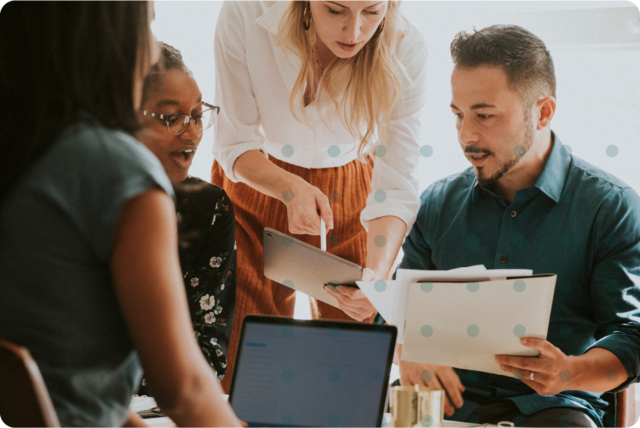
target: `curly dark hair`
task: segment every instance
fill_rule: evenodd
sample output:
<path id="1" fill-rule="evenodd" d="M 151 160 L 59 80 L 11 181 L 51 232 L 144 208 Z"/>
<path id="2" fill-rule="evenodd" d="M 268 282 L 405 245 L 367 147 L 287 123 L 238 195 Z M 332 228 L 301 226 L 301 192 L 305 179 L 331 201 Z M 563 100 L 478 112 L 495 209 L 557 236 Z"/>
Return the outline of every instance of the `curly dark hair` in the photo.
<path id="1" fill-rule="evenodd" d="M 185 65 L 182 55 L 178 49 L 164 42 L 160 41 L 159 43 L 161 52 L 160 55 L 160 60 L 152 68 L 144 83 L 142 98 L 143 106 L 150 97 L 152 92 L 156 91 L 158 87 L 162 82 L 163 73 L 174 70 L 181 71 L 188 73 L 192 73 Z"/>
<path id="2" fill-rule="evenodd" d="M 503 67 L 507 76 L 509 88 L 520 94 L 525 106 L 530 107 L 540 95 L 556 97 L 556 81 L 553 60 L 543 41 L 524 28 L 514 25 L 494 25 L 472 33 L 460 32 L 455 36 L 450 48 L 453 61 L 457 67 L 472 68 L 487 65 Z"/>

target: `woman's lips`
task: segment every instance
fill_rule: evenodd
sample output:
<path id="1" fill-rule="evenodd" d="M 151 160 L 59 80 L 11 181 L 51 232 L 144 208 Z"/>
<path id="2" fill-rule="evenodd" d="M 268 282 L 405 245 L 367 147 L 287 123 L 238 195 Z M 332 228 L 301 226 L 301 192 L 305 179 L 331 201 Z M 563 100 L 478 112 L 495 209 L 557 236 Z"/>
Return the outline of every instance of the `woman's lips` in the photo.
<path id="1" fill-rule="evenodd" d="M 359 43 L 351 44 L 346 44 L 339 42 L 337 42 L 337 43 L 341 49 L 348 52 L 352 51 L 356 49 Z"/>
<path id="2" fill-rule="evenodd" d="M 186 149 L 188 150 L 171 152 L 170 155 L 174 162 L 181 168 L 188 168 L 191 166 L 193 158 L 195 154 L 196 149 Z"/>

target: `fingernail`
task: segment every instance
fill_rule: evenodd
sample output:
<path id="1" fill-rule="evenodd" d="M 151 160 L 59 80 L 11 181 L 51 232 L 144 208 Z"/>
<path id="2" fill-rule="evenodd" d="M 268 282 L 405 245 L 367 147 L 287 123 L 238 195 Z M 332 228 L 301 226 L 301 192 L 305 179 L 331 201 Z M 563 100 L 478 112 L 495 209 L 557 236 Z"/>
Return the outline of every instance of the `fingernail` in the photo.
<path id="1" fill-rule="evenodd" d="M 521 341 L 522 344 L 526 344 L 527 343 L 527 339 L 526 338 L 522 338 Z"/>
<path id="2" fill-rule="evenodd" d="M 335 288 L 337 291 L 340 290 L 340 285 L 336 285 L 338 286 L 335 286 Z"/>
<path id="3" fill-rule="evenodd" d="M 499 363 L 500 361 L 499 357 L 497 356 L 493 357 L 495 358 L 495 361 Z"/>

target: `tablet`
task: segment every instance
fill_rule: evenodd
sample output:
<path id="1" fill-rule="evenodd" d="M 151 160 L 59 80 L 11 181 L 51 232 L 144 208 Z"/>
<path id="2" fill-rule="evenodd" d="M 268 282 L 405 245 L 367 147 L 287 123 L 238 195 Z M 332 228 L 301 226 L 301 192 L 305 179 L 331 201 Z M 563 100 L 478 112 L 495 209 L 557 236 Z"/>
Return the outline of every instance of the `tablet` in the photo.
<path id="1" fill-rule="evenodd" d="M 268 278 L 290 288 L 303 292 L 309 296 L 338 308 L 336 301 L 322 289 L 325 284 L 343 285 L 357 287 L 356 282 L 362 279 L 362 268 L 356 264 L 324 251 L 271 228 L 265 228 L 263 232 L 264 262 L 264 275 Z"/>

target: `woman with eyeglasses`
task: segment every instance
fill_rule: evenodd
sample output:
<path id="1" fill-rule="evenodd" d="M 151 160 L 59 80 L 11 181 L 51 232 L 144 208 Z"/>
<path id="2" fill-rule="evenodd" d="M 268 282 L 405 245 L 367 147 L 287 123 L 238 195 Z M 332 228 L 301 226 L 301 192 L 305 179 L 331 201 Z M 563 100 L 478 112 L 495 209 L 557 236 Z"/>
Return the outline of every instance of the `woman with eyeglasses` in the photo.
<path id="1" fill-rule="evenodd" d="M 321 217 L 330 231 L 327 238 L 328 251 L 364 267 L 363 280 L 387 279 L 404 237 L 411 229 L 419 208 L 417 164 L 421 156 L 421 110 L 426 100 L 426 44 L 419 32 L 402 17 L 398 1 L 316 1 L 256 2 L 224 2 L 218 19 L 215 40 L 216 90 L 217 104 L 224 105 L 216 130 L 212 182 L 223 187 L 234 201 L 237 221 L 238 273 L 236 319 L 229 356 L 232 363 L 243 317 L 248 313 L 293 316 L 294 292 L 265 278 L 262 271 L 263 257 L 262 236 L 264 227 L 271 227 L 317 247 L 320 243 Z M 340 310 L 318 301 L 312 308 L 313 317 L 371 321 L 376 311 L 360 290 L 354 288 L 325 286 L 325 291 L 336 300 Z"/>
<path id="2" fill-rule="evenodd" d="M 158 157 L 174 187 L 176 195 L 179 222 L 178 233 L 180 262 L 195 336 L 206 360 L 222 381 L 227 365 L 227 353 L 234 313 L 236 293 L 236 282 L 235 217 L 232 203 L 224 190 L 212 184 L 188 175 L 189 168 L 203 135 L 203 131 L 211 127 L 217 117 L 220 108 L 202 101 L 202 95 L 192 73 L 185 65 L 181 53 L 170 45 L 160 42 L 161 56 L 160 66 L 154 66 L 144 84 L 140 115 L 144 128 L 139 131 L 137 138 Z"/>
<path id="3" fill-rule="evenodd" d="M 150 387 L 160 407 L 178 426 L 241 426 L 240 422 L 222 398 L 220 386 L 194 340 L 178 257 L 173 189 L 158 159 L 133 136 L 139 129 L 138 114 L 144 78 L 160 55 L 149 26 L 154 11 L 150 2 L 10 2 L 0 12 L 0 118 L 0 140 L 3 150 L 0 166 L 0 339 L 26 347 L 38 365 L 61 426 L 145 426 L 142 420 L 129 409 L 132 393 L 137 389 L 143 367 Z"/>

